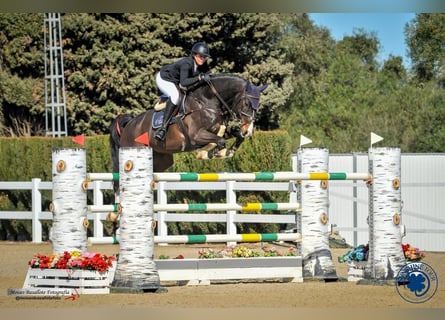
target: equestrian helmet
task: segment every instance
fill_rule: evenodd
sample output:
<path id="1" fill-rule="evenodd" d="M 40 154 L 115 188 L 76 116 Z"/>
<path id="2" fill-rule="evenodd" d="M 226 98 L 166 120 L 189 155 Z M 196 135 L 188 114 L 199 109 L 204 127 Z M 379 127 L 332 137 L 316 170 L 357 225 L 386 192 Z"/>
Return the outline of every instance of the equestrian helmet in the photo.
<path id="1" fill-rule="evenodd" d="M 192 53 L 199 54 L 205 57 L 210 57 L 209 47 L 203 42 L 198 42 L 194 44 L 192 48 Z"/>

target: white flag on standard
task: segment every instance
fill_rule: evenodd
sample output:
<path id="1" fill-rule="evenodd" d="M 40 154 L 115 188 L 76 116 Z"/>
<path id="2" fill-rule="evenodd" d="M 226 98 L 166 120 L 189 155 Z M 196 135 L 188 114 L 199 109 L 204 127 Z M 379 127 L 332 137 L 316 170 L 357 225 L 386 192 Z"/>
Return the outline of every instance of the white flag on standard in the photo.
<path id="1" fill-rule="evenodd" d="M 372 132 L 371 133 L 371 145 L 373 145 L 373 144 L 378 142 L 384 140 L 384 138 Z"/>
<path id="2" fill-rule="evenodd" d="M 307 144 L 312 143 L 312 140 L 302 135 L 300 135 L 300 147 Z"/>

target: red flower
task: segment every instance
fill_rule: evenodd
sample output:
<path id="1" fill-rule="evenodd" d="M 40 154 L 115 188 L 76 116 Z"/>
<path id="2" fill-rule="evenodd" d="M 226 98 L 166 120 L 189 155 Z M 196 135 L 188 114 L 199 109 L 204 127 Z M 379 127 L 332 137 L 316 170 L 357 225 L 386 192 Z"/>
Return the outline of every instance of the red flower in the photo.
<path id="1" fill-rule="evenodd" d="M 31 268 L 38 268 L 45 269 L 49 268 L 64 269 L 75 269 L 92 270 L 96 270 L 100 272 L 105 272 L 112 265 L 116 258 L 113 256 L 100 255 L 99 253 L 94 253 L 80 256 L 77 251 L 75 255 L 69 252 L 65 252 L 61 255 L 52 254 L 49 257 L 44 255 L 38 254 L 31 259 L 28 263 Z M 51 265 L 51 261 L 53 261 L 53 265 Z"/>
<path id="2" fill-rule="evenodd" d="M 408 244 L 402 244 L 402 248 L 403 252 L 406 252 L 410 247 L 410 245 Z"/>

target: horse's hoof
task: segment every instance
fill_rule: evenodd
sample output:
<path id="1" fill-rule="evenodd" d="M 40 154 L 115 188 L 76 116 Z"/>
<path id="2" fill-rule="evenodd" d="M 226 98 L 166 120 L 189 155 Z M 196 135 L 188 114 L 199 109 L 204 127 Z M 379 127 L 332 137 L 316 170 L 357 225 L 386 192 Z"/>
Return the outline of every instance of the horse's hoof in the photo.
<path id="1" fill-rule="evenodd" d="M 216 153 L 215 156 L 216 157 L 221 159 L 222 158 L 230 158 L 234 156 L 234 151 L 229 149 L 229 150 L 225 148 Z"/>
<path id="2" fill-rule="evenodd" d="M 220 158 L 225 157 L 225 153 L 226 149 L 222 149 L 215 153 L 215 157 L 218 158 Z"/>
<path id="3" fill-rule="evenodd" d="M 206 151 L 199 151 L 197 154 L 197 159 L 201 160 L 205 160 L 208 159 L 208 152 Z"/>
<path id="4" fill-rule="evenodd" d="M 215 152 L 215 157 L 218 158 L 226 158 L 227 156 L 228 150 L 226 148 L 219 150 L 216 154 Z"/>
<path id="5" fill-rule="evenodd" d="M 114 222 L 116 222 L 118 217 L 118 214 L 117 214 L 113 212 L 109 212 L 107 216 L 107 221 Z"/>

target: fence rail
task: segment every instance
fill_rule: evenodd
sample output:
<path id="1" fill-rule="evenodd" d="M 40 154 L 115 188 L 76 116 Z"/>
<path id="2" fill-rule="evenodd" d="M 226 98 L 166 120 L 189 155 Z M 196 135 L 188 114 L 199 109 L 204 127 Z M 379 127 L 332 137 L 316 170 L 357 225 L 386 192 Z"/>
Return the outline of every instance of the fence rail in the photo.
<path id="1" fill-rule="evenodd" d="M 402 240 L 425 250 L 438 251 L 445 251 L 445 220 L 442 213 L 445 203 L 443 195 L 445 191 L 445 154 L 402 154 L 402 173 L 401 186 L 403 203 L 402 222 L 406 226 L 407 236 Z M 366 221 L 368 212 L 367 203 L 367 189 L 362 182 L 344 181 L 329 181 L 330 221 L 348 243 L 355 246 L 366 242 L 368 238 L 368 227 Z M 216 222 L 227 223 L 229 234 L 236 234 L 236 222 L 252 222 L 251 219 L 262 219 L 257 223 L 270 223 L 270 218 L 279 223 L 294 223 L 295 214 L 263 215 L 239 214 L 235 211 L 229 211 L 222 213 L 210 213 L 206 214 L 159 212 L 154 215 L 159 227 L 157 235 L 166 235 L 167 222 Z M 32 241 L 39 242 L 42 238 L 41 220 L 52 220 L 52 215 L 47 208 L 42 208 L 42 192 L 52 189 L 52 182 L 45 182 L 37 178 L 30 181 L 10 182 L 0 182 L 0 190 L 26 190 L 32 193 L 32 211 L 0 211 L 0 219 L 7 220 L 15 219 L 32 221 Z M 288 192 L 290 199 L 297 199 L 292 184 L 285 182 L 247 182 L 220 181 L 216 182 L 205 182 L 206 190 L 225 190 L 227 203 L 236 203 L 236 191 L 277 191 Z M 341 172 L 362 172 L 368 169 L 368 154 L 354 153 L 355 154 L 330 154 L 329 170 Z M 186 183 L 176 182 L 158 182 L 157 204 L 166 204 L 168 190 L 195 190 L 198 185 L 205 183 L 191 181 Z M 103 191 L 113 189 L 110 181 L 94 181 L 89 184 L 89 189 L 93 191 L 93 205 L 103 205 Z M 94 221 L 94 237 L 103 237 L 103 223 L 108 213 L 89 213 L 87 218 Z"/>
<path id="2" fill-rule="evenodd" d="M 264 215 L 239 213 L 235 210 L 228 210 L 223 213 L 184 213 L 161 211 L 155 213 L 154 217 L 158 225 L 157 236 L 168 236 L 167 222 L 211 222 L 226 223 L 227 235 L 237 235 L 236 223 L 261 223 L 296 224 L 295 212 L 293 210 L 285 213 Z M 167 205 L 167 191 L 196 190 L 224 190 L 226 194 L 226 206 L 236 205 L 237 191 L 266 191 L 289 192 L 289 199 L 295 199 L 295 188 L 292 182 L 250 182 L 228 181 L 206 182 L 170 182 L 162 181 L 157 183 L 157 204 L 162 205 Z M 30 181 L 13 182 L 9 181 L 0 181 L 0 190 L 15 190 L 30 191 L 32 196 L 31 211 L 0 211 L 0 220 L 32 220 L 32 242 L 38 243 L 42 242 L 42 220 L 52 220 L 52 212 L 43 209 L 42 198 L 42 191 L 52 191 L 52 182 L 43 181 L 39 178 L 35 178 Z M 103 206 L 103 191 L 108 190 L 113 190 L 112 182 L 96 180 L 89 183 L 88 188 L 93 194 L 93 206 Z M 335 188 L 353 187 L 361 188 L 350 181 L 332 183 L 330 194 L 331 202 L 335 202 L 337 199 L 346 200 L 357 204 L 366 205 L 367 200 L 351 196 L 342 196 L 335 192 Z M 93 236 L 98 239 L 104 236 L 103 222 L 107 219 L 108 212 L 91 212 L 86 215 L 89 220 L 94 222 Z M 408 227 L 408 232 L 412 234 L 444 234 L 444 228 L 436 229 L 428 228 Z M 367 234 L 368 227 L 353 227 L 334 224 L 332 230 Z M 405 215 L 419 217 L 426 221 L 434 221 L 441 225 L 445 223 L 444 219 L 425 216 L 405 210 Z M 414 187 L 410 184 L 402 184 L 402 189 L 408 187 Z M 432 187 L 428 184 L 416 185 L 416 187 Z M 439 187 L 444 187 L 444 183 L 435 184 Z"/>
<path id="3" fill-rule="evenodd" d="M 163 211 L 156 212 L 154 217 L 158 225 L 158 236 L 163 237 L 168 236 L 167 222 L 212 222 L 227 223 L 227 235 L 237 235 L 236 223 L 264 223 L 287 224 L 295 224 L 295 213 L 290 210 L 283 209 L 281 214 L 270 214 L 264 215 L 239 213 L 235 210 L 226 210 L 220 209 L 221 213 L 179 213 Z M 222 204 L 228 208 L 237 207 L 236 197 L 236 191 L 270 191 L 295 192 L 291 182 L 247 182 L 225 181 L 223 182 L 158 182 L 157 187 L 157 203 L 164 208 L 168 208 L 167 199 L 167 192 L 175 190 L 226 190 L 227 202 Z M 30 191 L 32 195 L 32 211 L 0 211 L 0 220 L 8 220 L 12 219 L 32 221 L 32 241 L 38 243 L 42 242 L 42 227 L 41 220 L 52 220 L 52 213 L 43 209 L 42 198 L 42 190 L 52 190 L 52 182 L 43 182 L 38 177 L 29 182 L 0 182 L 0 190 L 15 190 Z M 87 188 L 93 192 L 93 203 L 89 207 L 102 207 L 107 208 L 112 206 L 103 204 L 103 191 L 113 189 L 110 181 L 100 181 L 96 180 L 89 183 Z M 103 238 L 103 222 L 107 219 L 108 211 L 106 212 L 88 212 L 87 219 L 94 221 L 93 234 L 95 238 Z M 289 205 L 290 209 L 296 205 Z"/>

